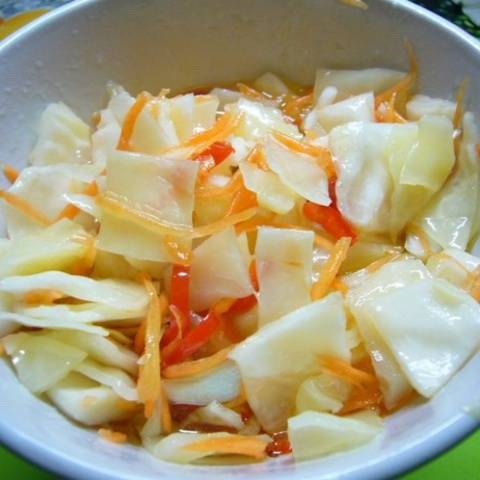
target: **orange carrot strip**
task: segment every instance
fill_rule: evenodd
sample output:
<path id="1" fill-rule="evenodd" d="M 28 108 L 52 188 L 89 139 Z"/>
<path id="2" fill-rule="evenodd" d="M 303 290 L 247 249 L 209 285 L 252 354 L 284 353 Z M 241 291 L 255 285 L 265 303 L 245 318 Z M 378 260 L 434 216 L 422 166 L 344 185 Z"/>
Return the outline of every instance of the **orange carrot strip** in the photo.
<path id="1" fill-rule="evenodd" d="M 3 174 L 8 181 L 12 184 L 16 181 L 19 175 L 19 172 L 13 167 L 6 164 L 2 166 Z"/>
<path id="2" fill-rule="evenodd" d="M 98 431 L 99 436 L 103 438 L 105 440 L 115 443 L 125 443 L 127 440 L 127 436 L 125 433 L 109 430 L 111 429 L 104 428 L 100 428 Z"/>
<path id="3" fill-rule="evenodd" d="M 373 262 L 366 267 L 368 272 L 372 273 L 378 270 L 383 266 L 386 264 L 394 261 L 401 257 L 401 253 L 399 252 L 392 252 Z"/>
<path id="4" fill-rule="evenodd" d="M 282 109 L 284 114 L 291 119 L 297 124 L 300 124 L 302 120 L 302 115 L 305 111 L 307 109 L 311 107 L 314 101 L 314 96 L 312 91 L 310 93 L 300 97 L 296 96 L 292 98 L 287 99 Z"/>
<path id="5" fill-rule="evenodd" d="M 212 437 L 202 440 L 196 441 L 184 446 L 183 448 L 191 451 L 202 452 L 213 452 L 217 454 L 236 454 L 249 456 L 259 460 L 265 458 L 266 454 L 265 450 L 268 442 L 262 439 L 256 437 L 231 434 L 227 437 Z"/>
<path id="6" fill-rule="evenodd" d="M 234 195 L 232 201 L 225 214 L 224 218 L 230 217 L 232 215 L 237 214 L 250 208 L 258 207 L 257 198 L 255 193 L 247 189 L 242 185 Z"/>
<path id="7" fill-rule="evenodd" d="M 334 375 L 356 386 L 363 386 L 377 383 L 375 375 L 366 372 L 352 366 L 348 363 L 341 359 L 326 355 L 319 357 L 319 360 L 322 368 L 330 374 Z"/>
<path id="8" fill-rule="evenodd" d="M 172 418 L 171 414 L 170 405 L 164 388 L 162 388 L 162 398 L 161 407 L 162 405 L 161 418 L 162 428 L 164 432 L 168 434 L 172 432 L 173 426 Z"/>
<path id="9" fill-rule="evenodd" d="M 262 147 L 258 143 L 252 150 L 247 157 L 246 161 L 254 165 L 260 169 L 264 171 L 271 171 L 271 170 L 266 161 L 265 154 Z"/>
<path id="10" fill-rule="evenodd" d="M 53 304 L 55 301 L 65 297 L 63 293 L 55 290 L 49 289 L 35 289 L 37 290 L 32 290 L 24 294 L 23 298 L 23 302 L 29 305 L 41 305 L 39 304 L 49 305 Z"/>
<path id="11" fill-rule="evenodd" d="M 89 237 L 86 241 L 86 250 L 84 256 L 76 263 L 70 268 L 70 273 L 77 275 L 89 275 L 93 268 L 95 261 L 97 251 L 96 246 L 96 242 L 95 238 Z"/>
<path id="12" fill-rule="evenodd" d="M 213 234 L 225 229 L 226 228 L 231 225 L 235 225 L 246 221 L 250 219 L 257 214 L 259 208 L 253 207 L 234 214 L 230 215 L 219 220 L 215 222 L 195 228 L 193 232 L 192 238 L 202 238 Z"/>
<path id="13" fill-rule="evenodd" d="M 341 266 L 346 257 L 351 241 L 351 237 L 342 237 L 336 242 L 332 251 L 331 252 L 329 257 L 321 269 L 319 280 L 313 285 L 311 294 L 313 301 L 323 297 L 327 292 L 338 273 Z"/>
<path id="14" fill-rule="evenodd" d="M 137 385 L 137 389 L 140 400 L 145 404 L 145 416 L 148 418 L 153 412 L 153 407 L 155 403 L 161 396 L 160 357 L 160 347 L 162 316 L 164 315 L 168 304 L 164 295 L 158 296 L 154 286 L 148 274 L 141 274 L 140 278 L 142 283 L 150 296 L 150 304 L 146 319 L 145 338 L 145 350 L 140 362 L 139 375 Z"/>
<path id="15" fill-rule="evenodd" d="M 0 190 L 0 196 L 6 203 L 20 211 L 25 215 L 29 217 L 33 220 L 42 225 L 47 226 L 53 223 L 48 217 L 31 205 L 28 201 L 17 195 L 13 193 L 5 191 Z"/>
<path id="16" fill-rule="evenodd" d="M 338 279 L 334 279 L 334 280 L 332 283 L 332 287 L 337 290 L 344 294 L 348 293 L 348 288 L 347 286 L 342 280 Z"/>
<path id="17" fill-rule="evenodd" d="M 127 113 L 124 120 L 119 140 L 117 147 L 118 150 L 131 150 L 131 146 L 130 144 L 136 122 L 139 116 L 143 109 L 146 105 L 151 99 L 151 95 L 146 92 L 141 92 L 137 97 L 135 102 L 130 108 Z"/>
<path id="18" fill-rule="evenodd" d="M 470 295 L 478 302 L 480 302 L 480 267 L 477 267 L 472 273 L 473 280 L 470 289 Z"/>
<path id="19" fill-rule="evenodd" d="M 249 98 L 256 100 L 264 100 L 270 98 L 266 96 L 266 95 L 252 87 L 240 82 L 236 84 L 236 86 L 239 92 L 243 95 Z"/>
<path id="20" fill-rule="evenodd" d="M 144 319 L 140 324 L 137 330 L 134 340 L 134 350 L 137 355 L 141 355 L 143 353 L 145 346 L 145 341 L 146 323 L 146 319 Z"/>
<path id="21" fill-rule="evenodd" d="M 163 377 L 168 379 L 189 377 L 212 369 L 222 363 L 227 357 L 232 348 L 233 347 L 227 347 L 210 356 L 196 360 L 184 362 L 179 364 L 172 365 L 167 367 L 162 371 Z"/>
<path id="22" fill-rule="evenodd" d="M 316 234 L 314 238 L 314 241 L 315 245 L 328 251 L 332 251 L 334 247 L 334 244 L 329 240 L 317 234 Z"/>
<path id="23" fill-rule="evenodd" d="M 328 149 L 297 141 L 296 139 L 282 133 L 274 131 L 273 135 L 275 139 L 291 150 L 295 152 L 314 157 L 318 164 L 325 172 L 330 179 L 336 177 L 336 170 L 331 153 Z"/>

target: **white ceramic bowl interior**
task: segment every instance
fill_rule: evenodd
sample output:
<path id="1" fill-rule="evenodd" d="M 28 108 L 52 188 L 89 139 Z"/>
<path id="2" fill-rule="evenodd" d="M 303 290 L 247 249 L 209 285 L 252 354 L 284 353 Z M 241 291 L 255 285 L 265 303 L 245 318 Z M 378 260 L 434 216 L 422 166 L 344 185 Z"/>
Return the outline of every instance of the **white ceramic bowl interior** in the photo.
<path id="1" fill-rule="evenodd" d="M 40 19 L 0 45 L 0 159 L 19 167 L 25 165 L 40 112 L 49 102 L 62 100 L 86 119 L 105 99 L 105 83 L 110 80 L 120 83 L 133 93 L 146 89 L 156 93 L 163 87 L 183 88 L 250 78 L 269 70 L 301 82 L 312 83 L 316 67 L 356 67 L 379 66 L 407 69 L 404 37 L 413 43 L 419 60 L 421 77 L 420 88 L 423 92 L 449 98 L 465 75 L 469 75 L 471 93 L 480 92 L 480 48 L 476 41 L 445 21 L 403 0 L 368 0 L 369 11 L 348 7 L 335 0 L 79 0 Z M 285 457 L 257 465 L 226 467 L 178 466 L 159 462 L 140 449 L 128 445 L 118 446 L 102 441 L 94 431 L 85 430 L 71 423 L 53 408 L 32 396 L 19 384 L 8 364 L 0 361 L 0 441 L 27 458 L 65 478 L 86 479 L 227 479 L 249 478 L 301 480 L 312 478 L 370 479 L 394 476 L 440 453 L 478 426 L 478 421 L 471 412 L 480 401 L 480 359 L 478 355 L 430 402 L 405 409 L 388 418 L 384 435 L 372 444 L 352 451 L 298 464 Z M 478 113 L 478 102 L 469 106 Z"/>

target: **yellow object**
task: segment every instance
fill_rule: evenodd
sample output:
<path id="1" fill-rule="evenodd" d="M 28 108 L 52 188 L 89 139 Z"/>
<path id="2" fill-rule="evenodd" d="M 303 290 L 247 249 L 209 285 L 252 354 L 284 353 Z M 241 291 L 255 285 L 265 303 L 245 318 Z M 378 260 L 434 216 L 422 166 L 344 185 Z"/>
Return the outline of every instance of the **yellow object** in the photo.
<path id="1" fill-rule="evenodd" d="M 8 36 L 27 24 L 41 16 L 49 11 L 48 9 L 36 9 L 34 10 L 26 11 L 4 20 L 0 18 L 0 41 L 4 39 Z"/>

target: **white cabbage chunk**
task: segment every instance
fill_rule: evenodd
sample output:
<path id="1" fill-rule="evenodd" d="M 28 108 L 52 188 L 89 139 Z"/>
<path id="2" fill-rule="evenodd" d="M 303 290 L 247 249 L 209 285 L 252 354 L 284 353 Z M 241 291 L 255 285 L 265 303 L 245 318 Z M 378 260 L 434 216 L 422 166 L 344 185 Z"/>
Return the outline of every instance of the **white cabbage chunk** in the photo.
<path id="1" fill-rule="evenodd" d="M 464 250 L 475 231 L 479 190 L 479 165 L 476 147 L 480 140 L 479 133 L 472 113 L 466 113 L 464 119 L 463 139 L 461 145 L 456 169 L 443 187 L 429 202 L 426 206 L 414 219 L 413 223 L 421 228 L 433 242 L 438 244 L 443 248 L 456 248 Z"/>
<path id="2" fill-rule="evenodd" d="M 166 149 L 173 147 L 179 144 L 179 140 L 176 132 L 175 125 L 171 117 L 172 106 L 169 100 L 165 98 L 154 98 L 146 104 L 137 117 L 130 142 L 131 147 L 134 151 L 146 154 L 155 155 Z"/>
<path id="3" fill-rule="evenodd" d="M 64 219 L 35 234 L 25 235 L 10 242 L 0 250 L 0 277 L 31 274 L 49 270 L 68 270 L 85 256 L 89 247 L 89 243 L 92 239 L 81 226 L 67 219 Z"/>
<path id="4" fill-rule="evenodd" d="M 89 302 L 93 302 L 110 307 L 119 311 L 123 310 L 133 315 L 141 316 L 145 314 L 149 301 L 149 297 L 146 291 L 140 284 L 125 280 L 96 280 L 86 277 L 55 271 L 51 271 L 25 276 L 12 276 L 0 280 L 0 291 L 19 296 L 33 290 L 55 290 L 68 296 Z"/>
<path id="5" fill-rule="evenodd" d="M 120 86 L 111 84 L 108 89 L 110 94 L 110 99 L 106 108 L 100 112 L 100 120 L 96 130 L 92 135 L 92 158 L 94 163 L 104 167 L 110 153 L 117 149 L 122 126 L 125 116 L 135 101 L 133 97 Z"/>
<path id="6" fill-rule="evenodd" d="M 217 454 L 216 450 L 208 451 L 198 451 L 188 449 L 188 446 L 193 443 L 210 439 L 221 438 L 228 439 L 233 434 L 223 432 L 211 433 L 182 433 L 180 432 L 171 434 L 159 440 L 155 441 L 147 442 L 145 446 L 153 456 L 161 460 L 174 463 L 185 464 L 194 462 L 202 458 Z M 264 441 L 266 446 L 272 440 L 268 435 L 262 435 L 252 438 L 258 438 Z"/>
<path id="7" fill-rule="evenodd" d="M 298 139 L 303 137 L 296 126 L 285 121 L 280 110 L 274 107 L 266 106 L 259 102 L 248 100 L 244 98 L 240 98 L 237 103 L 226 106 L 226 110 L 235 113 L 242 113 L 242 120 L 234 132 L 235 135 L 242 137 L 248 140 L 260 140 L 264 138 L 273 130 L 280 132 Z"/>
<path id="8" fill-rule="evenodd" d="M 196 95 L 194 99 L 193 114 L 193 134 L 199 133 L 213 127 L 216 121 L 217 115 L 217 110 L 219 106 L 219 100 L 217 96 L 212 94 L 207 95 Z"/>
<path id="9" fill-rule="evenodd" d="M 312 283 L 312 264 L 314 235 L 312 231 L 274 228 L 270 227 L 259 227 L 255 250 L 256 269 L 259 285 L 259 294 L 258 298 L 259 310 L 259 322 L 261 326 L 273 321 L 309 303 Z"/>
<path id="10" fill-rule="evenodd" d="M 308 411 L 288 419 L 288 434 L 292 447 L 292 454 L 296 460 L 303 460 L 318 456 L 350 449 L 366 443 L 372 440 L 382 431 L 381 420 L 374 421 L 363 416 L 354 415 L 342 417 L 326 413 Z M 374 416 L 373 411 L 369 416 Z"/>
<path id="11" fill-rule="evenodd" d="M 110 339 L 101 336 L 78 331 L 64 330 L 49 331 L 47 335 L 52 338 L 67 344 L 75 346 L 86 352 L 90 358 L 102 364 L 113 367 L 119 368 L 135 376 L 138 370 L 138 357 L 134 352 Z"/>
<path id="12" fill-rule="evenodd" d="M 328 374 L 320 374 L 304 381 L 300 386 L 297 392 L 296 399 L 296 413 L 301 413 L 307 411 L 314 411 L 321 412 L 336 413 L 341 410 L 351 391 L 351 386 L 339 378 Z"/>
<path id="13" fill-rule="evenodd" d="M 286 95 L 291 93 L 288 87 L 283 80 L 276 75 L 270 72 L 267 72 L 256 79 L 253 83 L 254 88 L 261 92 L 269 95 L 274 97 L 278 97 Z"/>
<path id="14" fill-rule="evenodd" d="M 191 226 L 194 200 L 194 189 L 199 163 L 186 160 L 175 160 L 128 152 L 117 152 L 110 154 L 107 163 L 107 190 L 123 198 L 130 204 L 163 222 L 185 226 Z M 142 226 L 136 225 L 125 220 L 120 212 L 103 212 L 98 242 L 99 249 L 141 260 L 148 260 L 160 262 L 176 260 L 165 244 L 165 236 L 157 234 Z"/>
<path id="15" fill-rule="evenodd" d="M 284 184 L 274 172 L 269 171 L 265 171 L 252 165 L 247 162 L 241 162 L 239 166 L 246 188 L 256 194 L 259 206 L 278 214 L 285 214 L 292 210 L 295 205 L 296 194 Z"/>
<path id="16" fill-rule="evenodd" d="M 430 273 L 420 260 L 407 259 L 392 262 L 385 265 L 362 281 L 361 285 L 349 291 L 346 298 L 348 307 L 353 315 L 370 357 L 383 394 L 386 407 L 390 409 L 407 396 L 411 390 L 410 383 L 404 373 L 388 345 L 377 329 L 376 325 L 363 307 L 370 302 L 374 302 L 378 296 L 420 281 L 431 278 Z"/>
<path id="17" fill-rule="evenodd" d="M 95 165 L 79 165 L 57 164 L 40 167 L 36 166 L 23 169 L 15 182 L 8 191 L 24 200 L 50 220 L 54 222 L 62 211 L 69 203 L 65 195 L 69 193 L 79 193 L 100 174 L 100 168 Z M 9 237 L 13 239 L 27 233 L 37 233 L 46 227 L 11 205 L 5 204 L 4 209 Z"/>
<path id="18" fill-rule="evenodd" d="M 335 127 L 346 123 L 358 121 L 361 122 L 375 122 L 375 102 L 373 93 L 369 92 L 349 98 L 343 100 L 339 102 L 328 105 L 316 110 L 317 119 L 320 125 L 327 133 Z"/>
<path id="19" fill-rule="evenodd" d="M 444 116 L 453 121 L 456 105 L 454 102 L 439 98 L 434 98 L 424 95 L 419 94 L 415 95 L 407 102 L 406 107 L 407 116 L 408 120 L 413 121 L 420 120 L 423 116 L 428 115 Z"/>
<path id="20" fill-rule="evenodd" d="M 72 372 L 66 377 L 51 388 L 46 393 L 53 404 L 67 416 L 80 423 L 89 426 L 104 425 L 110 422 L 125 420 L 131 418 L 137 407 L 135 403 L 126 401 L 118 396 L 111 388 L 97 383 L 76 372 Z"/>
<path id="21" fill-rule="evenodd" d="M 210 237 L 193 250 L 192 254 L 190 292 L 190 304 L 193 310 L 198 311 L 206 310 L 223 298 L 241 298 L 250 295 L 253 291 L 249 275 L 249 265 L 241 249 L 233 227 L 230 227 Z"/>
<path id="22" fill-rule="evenodd" d="M 116 278 L 134 280 L 139 272 L 122 256 L 100 250 L 97 249 L 93 269 L 91 276 L 96 279 Z"/>
<path id="23" fill-rule="evenodd" d="M 265 431 L 274 432 L 285 429 L 287 420 L 294 410 L 296 393 L 302 382 L 311 376 L 321 373 L 321 366 L 318 355 L 331 355 L 347 361 L 351 358 L 347 342 L 346 321 L 342 298 L 340 294 L 331 294 L 325 298 L 307 305 L 267 325 L 237 346 L 229 355 L 237 364 L 240 369 L 248 402 Z"/>
<path id="24" fill-rule="evenodd" d="M 197 424 L 207 424 L 222 427 L 233 428 L 239 431 L 246 426 L 240 414 L 224 406 L 216 400 L 207 405 L 196 409 L 182 422 L 184 425 Z"/>
<path id="25" fill-rule="evenodd" d="M 240 395 L 241 387 L 241 377 L 238 369 L 234 362 L 226 361 L 219 366 L 203 374 L 181 379 L 164 379 L 163 383 L 167 397 L 171 403 L 178 404 L 207 405 L 213 401 L 224 402 L 230 401 Z"/>
<path id="26" fill-rule="evenodd" d="M 338 91 L 337 101 L 352 96 L 373 91 L 374 94 L 378 94 L 392 86 L 405 76 L 405 73 L 393 70 L 382 68 L 371 68 L 360 70 L 338 70 L 318 69 L 316 73 L 314 92 L 315 100 L 319 97 L 326 87 L 335 87 Z"/>
<path id="27" fill-rule="evenodd" d="M 471 285 L 471 275 L 480 265 L 480 258 L 460 250 L 451 248 L 445 250 L 438 254 L 431 255 L 426 264 L 430 272 L 436 277 L 442 278 L 446 280 L 460 288 L 468 290 Z"/>
<path id="28" fill-rule="evenodd" d="M 62 103 L 51 103 L 42 113 L 38 130 L 38 138 L 30 156 L 31 163 L 38 166 L 45 165 L 50 165 L 62 163 L 86 163 L 90 158 L 91 153 L 90 136 L 90 130 L 87 124 L 82 121 L 69 107 Z"/>
<path id="29" fill-rule="evenodd" d="M 304 198 L 318 204 L 328 206 L 331 202 L 328 191 L 328 179 L 326 173 L 320 166 L 314 157 L 293 151 L 279 142 L 270 135 L 265 142 L 265 152 L 267 164 L 279 177 L 282 182 L 293 191 Z"/>
<path id="30" fill-rule="evenodd" d="M 214 87 L 210 92 L 211 95 L 217 97 L 219 102 L 218 107 L 218 111 L 224 111 L 226 105 L 232 104 L 237 102 L 241 97 L 242 99 L 242 94 L 238 91 L 225 88 Z"/>
<path id="31" fill-rule="evenodd" d="M 10 356 L 21 383 L 34 393 L 41 393 L 49 389 L 79 365 L 88 354 L 78 348 L 47 337 L 24 333 L 19 333 L 5 337 L 2 342 L 6 352 Z"/>
<path id="32" fill-rule="evenodd" d="M 95 334 L 102 336 L 108 336 L 108 330 L 102 327 L 70 320 L 63 318 L 58 319 L 54 318 L 42 319 L 16 313 L 9 311 L 0 311 L 0 329 L 3 330 L 5 329 L 11 332 L 22 327 L 39 328 L 68 329 Z"/>
<path id="33" fill-rule="evenodd" d="M 126 400 L 137 402 L 138 400 L 138 396 L 135 383 L 130 376 L 120 369 L 103 365 L 90 359 L 85 359 L 73 369 L 74 370 L 91 379 L 101 384 L 109 387 L 120 397 Z"/>
<path id="34" fill-rule="evenodd" d="M 363 313 L 367 315 L 391 350 L 400 366 L 414 388 L 422 395 L 429 398 L 445 385 L 448 381 L 474 352 L 480 344 L 480 306 L 468 294 L 442 279 L 425 279 L 381 294 L 367 302 L 362 306 Z"/>

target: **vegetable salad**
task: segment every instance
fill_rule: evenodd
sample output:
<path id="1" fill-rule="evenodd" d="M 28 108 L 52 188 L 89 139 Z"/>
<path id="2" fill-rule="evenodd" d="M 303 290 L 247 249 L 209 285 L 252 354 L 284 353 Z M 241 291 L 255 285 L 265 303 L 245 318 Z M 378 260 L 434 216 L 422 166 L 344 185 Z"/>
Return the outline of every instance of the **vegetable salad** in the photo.
<path id="1" fill-rule="evenodd" d="M 407 405 L 433 397 L 477 350 L 480 342 L 480 259 L 470 253 L 480 230 L 478 132 L 474 115 L 464 109 L 465 84 L 458 91 L 456 102 L 414 93 L 418 67 L 412 54 L 409 73 L 377 68 L 362 70 L 317 70 L 314 87 L 299 87 L 268 72 L 252 82 L 174 95 L 163 89 L 157 96 L 144 92 L 134 97 L 118 85 L 108 85 L 109 99 L 106 108 L 93 115 L 90 127 L 63 103 L 50 104 L 43 112 L 28 166 L 19 171 L 7 164 L 2 170 L 11 185 L 0 193 L 8 236 L 0 241 L 0 329 L 2 352 L 11 362 L 22 384 L 77 423 L 95 429 L 106 441 L 139 443 L 160 460 L 179 463 L 243 460 L 258 461 L 288 453 L 301 460 L 355 447 L 381 436 L 383 417 Z"/>

